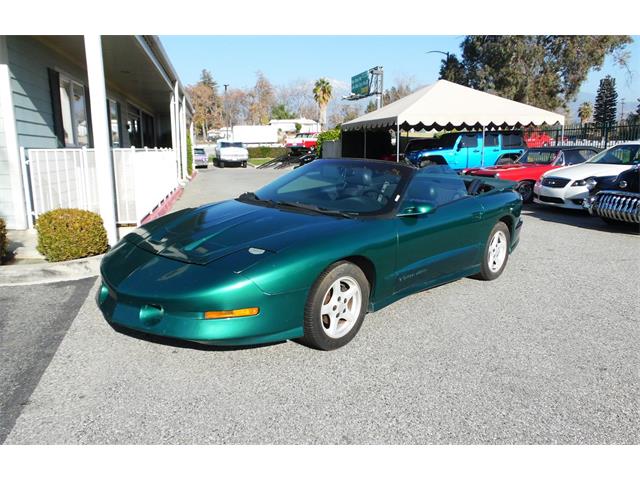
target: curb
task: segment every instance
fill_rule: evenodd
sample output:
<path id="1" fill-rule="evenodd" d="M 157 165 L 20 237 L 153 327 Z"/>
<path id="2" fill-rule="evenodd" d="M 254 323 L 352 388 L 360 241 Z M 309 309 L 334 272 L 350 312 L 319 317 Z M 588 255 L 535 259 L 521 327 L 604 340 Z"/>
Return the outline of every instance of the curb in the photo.
<path id="1" fill-rule="evenodd" d="M 0 286 L 32 285 L 71 281 L 97 276 L 99 275 L 99 268 L 103 255 L 96 256 L 62 262 L 18 265 L 8 265 L 0 267 Z"/>

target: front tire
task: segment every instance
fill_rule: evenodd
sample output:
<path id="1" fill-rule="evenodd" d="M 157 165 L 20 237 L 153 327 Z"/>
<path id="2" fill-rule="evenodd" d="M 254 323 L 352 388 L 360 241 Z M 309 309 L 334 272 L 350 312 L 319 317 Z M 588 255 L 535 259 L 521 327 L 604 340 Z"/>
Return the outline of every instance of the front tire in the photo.
<path id="1" fill-rule="evenodd" d="M 487 281 L 496 279 L 502 274 L 507 264 L 509 256 L 510 234 L 508 227 L 504 222 L 499 221 L 493 228 L 488 238 L 484 251 L 480 272 L 474 278 Z"/>
<path id="2" fill-rule="evenodd" d="M 517 184 L 516 189 L 521 195 L 523 203 L 531 203 L 533 199 L 533 191 L 534 183 L 530 181 L 522 181 Z"/>
<path id="3" fill-rule="evenodd" d="M 304 335 L 301 342 L 310 347 L 321 350 L 331 350 L 339 348 L 347 344 L 355 337 L 361 326 L 367 310 L 370 292 L 370 286 L 366 277 L 360 268 L 350 262 L 340 261 L 329 266 L 318 278 L 310 290 L 304 313 Z"/>

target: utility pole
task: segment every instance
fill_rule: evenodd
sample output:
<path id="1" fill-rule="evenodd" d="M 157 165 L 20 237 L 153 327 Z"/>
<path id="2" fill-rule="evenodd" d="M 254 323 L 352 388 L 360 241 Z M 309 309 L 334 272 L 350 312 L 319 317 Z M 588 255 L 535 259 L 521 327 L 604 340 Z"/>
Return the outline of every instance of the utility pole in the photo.
<path id="1" fill-rule="evenodd" d="M 227 90 L 229 86 L 229 84 L 224 84 L 224 96 L 225 110 L 226 122 L 225 122 L 227 130 L 226 133 L 226 140 L 230 140 L 230 118 L 228 110 L 228 103 Z"/>
<path id="2" fill-rule="evenodd" d="M 620 120 L 618 121 L 622 122 L 624 117 L 624 103 L 625 99 L 623 98 L 621 98 L 620 103 Z"/>

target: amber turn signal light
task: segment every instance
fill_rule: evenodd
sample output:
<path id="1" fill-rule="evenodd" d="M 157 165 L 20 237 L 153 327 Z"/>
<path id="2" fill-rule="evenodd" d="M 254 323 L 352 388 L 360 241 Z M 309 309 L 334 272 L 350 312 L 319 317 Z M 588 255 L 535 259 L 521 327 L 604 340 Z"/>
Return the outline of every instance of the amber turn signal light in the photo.
<path id="1" fill-rule="evenodd" d="M 260 312 L 258 307 L 247 308 L 223 311 L 208 311 L 204 313 L 204 319 L 213 319 L 230 318 L 250 316 L 256 315 Z"/>

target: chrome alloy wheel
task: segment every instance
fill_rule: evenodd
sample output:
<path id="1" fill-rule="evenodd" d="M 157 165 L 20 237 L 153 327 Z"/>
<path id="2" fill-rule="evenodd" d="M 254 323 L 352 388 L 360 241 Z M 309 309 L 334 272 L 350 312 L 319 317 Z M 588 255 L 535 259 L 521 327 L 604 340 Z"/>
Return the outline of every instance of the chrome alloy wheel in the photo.
<path id="1" fill-rule="evenodd" d="M 360 286 L 356 280 L 348 276 L 344 276 L 336 280 L 329 288 L 323 298 L 320 315 L 323 329 L 325 334 L 330 337 L 335 339 L 343 337 L 351 330 L 358 320 L 362 306 L 362 295 Z"/>
<path id="2" fill-rule="evenodd" d="M 497 231 L 492 238 L 489 245 L 489 249 L 487 257 L 488 266 L 491 272 L 498 272 L 502 267 L 507 255 L 507 242 L 505 234 L 501 231 Z"/>

